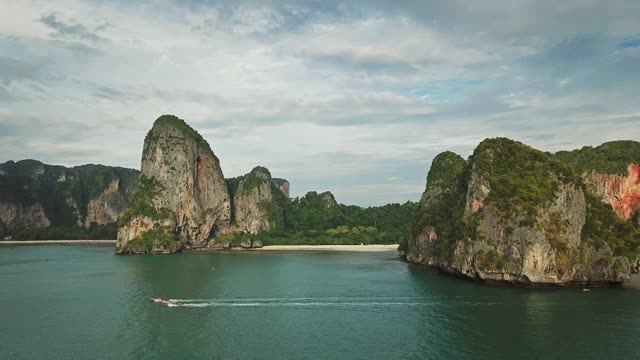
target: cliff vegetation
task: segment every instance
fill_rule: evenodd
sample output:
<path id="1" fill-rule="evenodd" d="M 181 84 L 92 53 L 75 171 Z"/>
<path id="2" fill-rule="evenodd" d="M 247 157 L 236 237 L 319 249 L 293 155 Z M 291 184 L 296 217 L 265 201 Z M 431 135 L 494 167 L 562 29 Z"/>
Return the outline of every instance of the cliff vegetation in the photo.
<path id="1" fill-rule="evenodd" d="M 627 140 L 616 141 L 608 142 L 596 147 L 586 146 L 578 150 L 556 152 L 555 157 L 559 160 L 576 169 L 580 174 L 592 171 L 603 174 L 619 175 L 628 176 L 628 166 L 631 164 L 638 164 L 640 161 L 640 142 Z"/>

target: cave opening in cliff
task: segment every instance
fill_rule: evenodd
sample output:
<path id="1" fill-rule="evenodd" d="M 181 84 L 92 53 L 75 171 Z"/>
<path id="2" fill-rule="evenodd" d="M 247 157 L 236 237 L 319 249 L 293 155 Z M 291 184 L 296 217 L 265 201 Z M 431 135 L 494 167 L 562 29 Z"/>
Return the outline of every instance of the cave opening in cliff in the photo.
<path id="1" fill-rule="evenodd" d="M 217 234 L 217 229 L 214 225 L 214 227 L 212 227 L 207 238 L 208 240 L 215 238 Z"/>

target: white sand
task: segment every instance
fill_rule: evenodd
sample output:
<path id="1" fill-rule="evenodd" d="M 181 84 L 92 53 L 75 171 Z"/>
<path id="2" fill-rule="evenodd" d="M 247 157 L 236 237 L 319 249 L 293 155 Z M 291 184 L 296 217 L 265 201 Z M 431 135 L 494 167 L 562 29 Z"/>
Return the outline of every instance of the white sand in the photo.
<path id="1" fill-rule="evenodd" d="M 397 250 L 399 244 L 393 244 L 389 245 L 273 245 L 265 246 L 261 248 L 252 249 L 258 251 L 308 251 L 306 250 L 315 251 L 388 251 Z"/>

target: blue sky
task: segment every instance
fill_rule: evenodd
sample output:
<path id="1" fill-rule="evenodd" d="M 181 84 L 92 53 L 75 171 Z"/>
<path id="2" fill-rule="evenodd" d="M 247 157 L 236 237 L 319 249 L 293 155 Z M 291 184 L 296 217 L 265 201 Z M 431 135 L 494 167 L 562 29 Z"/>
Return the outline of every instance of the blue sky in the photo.
<path id="1" fill-rule="evenodd" d="M 311 190 L 332 190 L 339 202 L 366 205 L 419 200 L 432 157 L 448 149 L 467 157 L 484 137 L 508 136 L 547 151 L 571 149 L 617 139 L 640 140 L 640 108 L 638 99 L 640 65 L 640 2 L 631 0 L 607 1 L 369 1 L 158 1 L 149 2 L 0 0 L 0 161 L 33 158 L 60 165 L 95 163 L 139 168 L 143 137 L 159 114 L 175 114 L 193 125 L 212 145 L 227 177 L 241 175 L 257 165 L 267 166 L 274 176 L 290 179 L 294 197 Z"/>

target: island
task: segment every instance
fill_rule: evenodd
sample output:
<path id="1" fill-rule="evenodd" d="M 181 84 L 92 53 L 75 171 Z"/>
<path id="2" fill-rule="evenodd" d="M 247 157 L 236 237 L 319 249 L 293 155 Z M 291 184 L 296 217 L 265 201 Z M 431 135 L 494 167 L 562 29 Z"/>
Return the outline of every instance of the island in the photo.
<path id="1" fill-rule="evenodd" d="M 467 161 L 453 152 L 443 152 L 434 159 L 428 174 L 426 188 L 422 196 L 410 238 L 399 247 L 408 262 L 436 268 L 458 276 L 490 282 L 524 285 L 614 285 L 629 281 L 630 273 L 638 271 L 640 233 L 637 228 L 640 205 L 640 183 L 639 178 L 640 142 L 612 142 L 599 147 L 555 154 L 542 152 L 519 142 L 503 138 L 493 138 L 481 142 Z"/>

